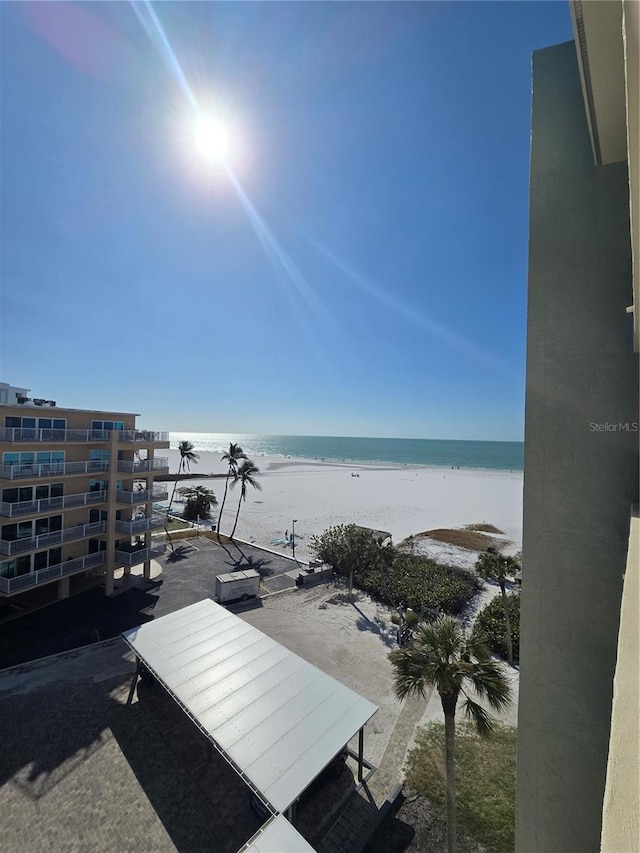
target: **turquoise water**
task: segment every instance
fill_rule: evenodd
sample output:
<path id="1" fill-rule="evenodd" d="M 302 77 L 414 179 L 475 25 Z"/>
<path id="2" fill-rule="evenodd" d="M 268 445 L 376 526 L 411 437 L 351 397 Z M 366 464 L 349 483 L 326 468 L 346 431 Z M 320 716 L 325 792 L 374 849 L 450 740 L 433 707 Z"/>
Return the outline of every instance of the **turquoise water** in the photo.
<path id="1" fill-rule="evenodd" d="M 206 433 L 172 433 L 170 435 L 171 447 L 176 448 L 180 440 L 190 440 L 199 451 L 224 452 L 231 442 L 239 443 L 249 456 L 297 457 L 315 460 L 397 464 L 501 470 L 523 470 L 523 442 L 472 441 L 320 436 L 255 435 Z"/>

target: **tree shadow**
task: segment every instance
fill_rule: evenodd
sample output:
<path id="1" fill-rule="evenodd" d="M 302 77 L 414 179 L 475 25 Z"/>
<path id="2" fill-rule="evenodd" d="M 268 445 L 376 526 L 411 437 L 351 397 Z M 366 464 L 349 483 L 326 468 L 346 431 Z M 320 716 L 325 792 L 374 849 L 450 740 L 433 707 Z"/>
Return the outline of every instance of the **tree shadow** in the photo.
<path id="1" fill-rule="evenodd" d="M 191 548 L 187 546 L 183 545 L 179 545 L 167 556 L 165 561 L 168 563 L 175 563 L 187 559 L 189 555 Z"/>
<path id="2" fill-rule="evenodd" d="M 356 620 L 356 627 L 358 631 L 371 633 L 377 635 L 388 648 L 395 648 L 396 644 L 396 630 L 394 625 L 387 626 L 382 618 L 376 617 L 372 620 L 367 617 L 358 607 L 352 604 L 352 605 L 359 615 Z"/>

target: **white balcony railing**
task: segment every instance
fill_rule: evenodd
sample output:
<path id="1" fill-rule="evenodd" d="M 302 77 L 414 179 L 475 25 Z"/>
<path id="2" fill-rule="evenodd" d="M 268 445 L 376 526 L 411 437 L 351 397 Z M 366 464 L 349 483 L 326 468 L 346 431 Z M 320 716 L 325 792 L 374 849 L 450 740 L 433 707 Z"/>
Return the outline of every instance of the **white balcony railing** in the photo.
<path id="1" fill-rule="evenodd" d="M 142 430 L 122 430 L 118 432 L 118 441 L 122 442 L 142 444 L 161 443 L 165 443 L 169 441 L 169 433 L 165 432 Z"/>
<path id="2" fill-rule="evenodd" d="M 89 460 L 87 461 L 70 462 L 30 463 L 4 464 L 0 465 L 0 478 L 13 480 L 20 479 L 42 478 L 102 472 L 109 471 L 109 460 Z"/>
<path id="3" fill-rule="evenodd" d="M 9 540 L 0 539 L 0 553 L 10 556 L 44 548 L 52 547 L 65 542 L 81 539 L 100 534 L 106 532 L 106 520 L 83 525 L 79 525 L 61 530 L 32 537 Z"/>
<path id="4" fill-rule="evenodd" d="M 154 458 L 154 459 L 126 461 L 122 460 L 118 460 L 118 472 L 137 474 L 159 470 L 168 469 L 168 459 L 165 457 Z"/>
<path id="5" fill-rule="evenodd" d="M 108 492 L 103 490 L 71 495 L 67 495 L 44 499 L 10 503 L 0 501 L 0 516 L 12 518 L 27 515 L 33 515 L 54 510 L 63 509 L 106 502 L 108 498 Z"/>
<path id="6" fill-rule="evenodd" d="M 11 578 L 0 576 L 0 594 L 10 595 L 38 585 L 46 583 L 68 575 L 77 573 L 105 562 L 105 552 L 99 552 L 74 559 L 37 571 Z"/>
<path id="7" fill-rule="evenodd" d="M 24 428 L 0 428 L 0 441 L 15 442 L 37 443 L 44 442 L 48 443 L 81 442 L 102 442 L 110 440 L 111 432 L 102 430 L 74 429 L 46 429 Z"/>
<path id="8" fill-rule="evenodd" d="M 136 519 L 128 521 L 118 520 L 115 523 L 115 528 L 117 532 L 129 535 L 135 535 L 164 526 L 165 522 L 165 516 L 155 515 L 149 518 Z"/>
<path id="9" fill-rule="evenodd" d="M 139 548 L 131 551 L 119 550 L 115 550 L 115 562 L 124 565 L 131 566 L 136 565 L 147 560 L 156 558 L 164 553 L 166 549 L 166 545 L 160 544 L 145 548 Z"/>
<path id="10" fill-rule="evenodd" d="M 127 504 L 136 504 L 154 501 L 166 500 L 168 496 L 168 491 L 166 487 L 155 485 L 153 489 L 135 490 L 137 491 L 119 490 L 116 493 L 116 499 L 118 503 Z"/>

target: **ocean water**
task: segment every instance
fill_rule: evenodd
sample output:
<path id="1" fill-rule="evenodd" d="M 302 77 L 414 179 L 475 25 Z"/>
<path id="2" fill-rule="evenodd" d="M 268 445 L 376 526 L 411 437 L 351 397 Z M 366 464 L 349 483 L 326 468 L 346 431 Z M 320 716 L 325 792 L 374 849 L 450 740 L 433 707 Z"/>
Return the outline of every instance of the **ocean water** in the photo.
<path id="1" fill-rule="evenodd" d="M 312 460 L 341 461 L 364 463 L 379 463 L 418 466 L 455 467 L 478 469 L 523 471 L 524 442 L 470 441 L 419 439 L 315 436 L 264 435 L 170 432 L 171 448 L 177 448 L 179 441 L 190 440 L 197 451 L 225 452 L 231 442 L 238 443 L 249 456 L 298 457 Z"/>

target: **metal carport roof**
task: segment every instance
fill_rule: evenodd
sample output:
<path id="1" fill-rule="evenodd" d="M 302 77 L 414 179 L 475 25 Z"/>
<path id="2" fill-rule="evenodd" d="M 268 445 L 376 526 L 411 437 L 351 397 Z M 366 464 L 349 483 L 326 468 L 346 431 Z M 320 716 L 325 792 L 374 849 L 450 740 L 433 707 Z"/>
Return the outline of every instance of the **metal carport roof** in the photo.
<path id="1" fill-rule="evenodd" d="M 304 838 L 289 822 L 283 815 L 277 815 L 257 833 L 251 841 L 242 849 L 241 853 L 315 853 L 314 849 Z"/>
<path id="2" fill-rule="evenodd" d="M 378 710 L 376 706 L 213 601 L 207 599 L 121 634 L 137 656 L 241 774 L 279 812 L 284 812 Z"/>

